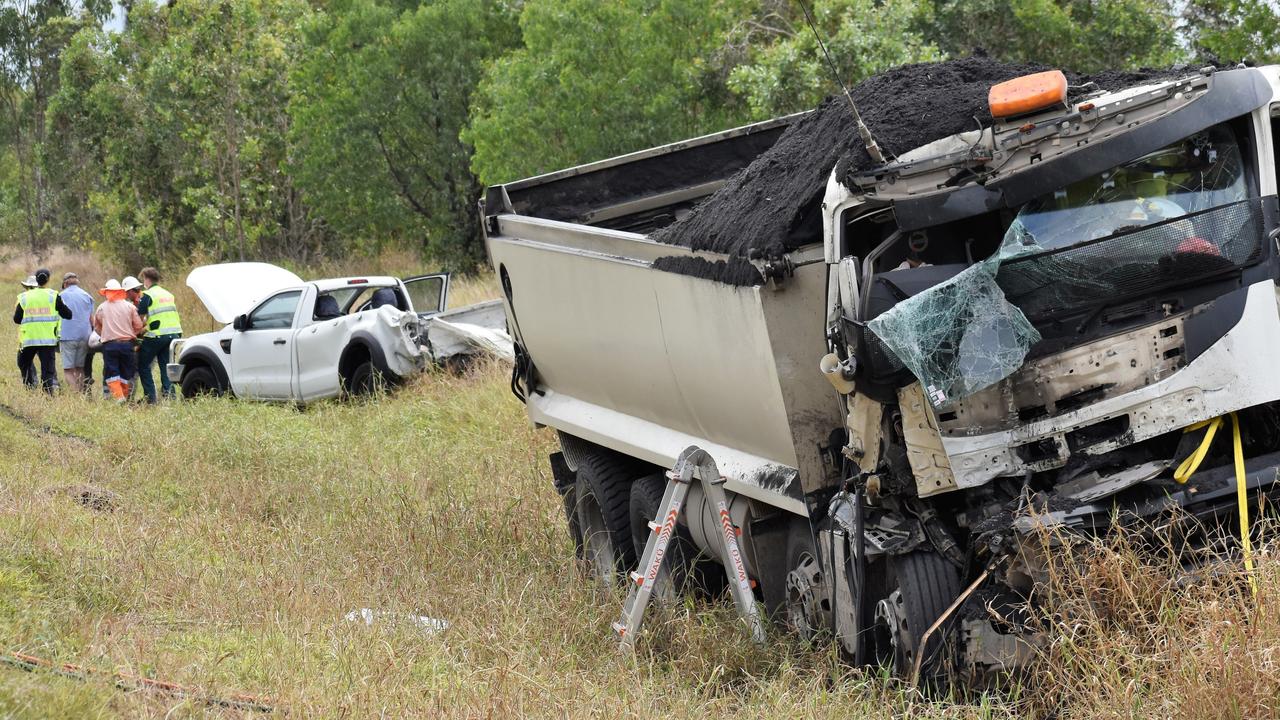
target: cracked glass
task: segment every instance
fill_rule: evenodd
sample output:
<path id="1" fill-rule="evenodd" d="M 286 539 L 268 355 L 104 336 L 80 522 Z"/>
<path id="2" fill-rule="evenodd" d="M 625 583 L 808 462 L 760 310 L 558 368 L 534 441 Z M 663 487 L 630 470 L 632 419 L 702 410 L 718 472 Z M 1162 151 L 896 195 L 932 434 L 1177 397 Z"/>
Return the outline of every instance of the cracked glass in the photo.
<path id="1" fill-rule="evenodd" d="M 1022 366 L 1032 346 L 1042 338 L 1032 322 L 1066 313 L 1090 315 L 1091 308 L 1231 270 L 1255 260 L 1261 252 L 1258 202 L 1249 200 L 1241 153 L 1230 126 L 1217 125 L 1142 157 L 1032 200 L 1019 210 L 995 254 L 940 283 L 902 301 L 869 322 L 868 329 L 921 381 L 932 404 L 938 409 L 1003 380 Z"/>

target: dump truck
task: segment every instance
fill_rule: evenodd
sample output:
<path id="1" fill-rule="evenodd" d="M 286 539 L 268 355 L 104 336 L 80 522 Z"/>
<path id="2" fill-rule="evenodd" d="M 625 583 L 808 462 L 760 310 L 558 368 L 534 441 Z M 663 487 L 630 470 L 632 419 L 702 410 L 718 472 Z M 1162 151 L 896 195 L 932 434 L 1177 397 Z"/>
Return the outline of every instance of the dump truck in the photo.
<path id="1" fill-rule="evenodd" d="M 854 661 L 887 663 L 900 672 L 983 674 L 1017 667 L 1034 652 L 1036 637 L 1021 620 L 1049 572 L 1048 552 L 1126 524 L 1173 525 L 1186 547 L 1207 547 L 1275 490 L 1280 473 L 1280 259 L 1276 172 L 1280 69 L 1181 68 L 1115 88 L 1042 71 L 993 83 L 970 129 L 889 154 L 883 163 L 835 163 L 794 216 L 811 231 L 743 239 L 740 251 L 718 252 L 696 238 L 671 243 L 672 232 L 717 202 L 748 209 L 787 190 L 743 197 L 781 142 L 813 114 L 790 116 L 488 188 L 482 203 L 488 253 L 498 277 L 516 354 L 511 386 L 534 423 L 555 430 L 561 447 L 549 460 L 580 557 L 604 581 L 634 569 L 675 461 L 690 446 L 706 451 L 720 470 L 754 592 L 771 618 L 807 638 L 831 637 Z M 714 587 L 704 563 L 721 555 L 716 519 L 695 485 L 666 564 L 669 582 Z"/>

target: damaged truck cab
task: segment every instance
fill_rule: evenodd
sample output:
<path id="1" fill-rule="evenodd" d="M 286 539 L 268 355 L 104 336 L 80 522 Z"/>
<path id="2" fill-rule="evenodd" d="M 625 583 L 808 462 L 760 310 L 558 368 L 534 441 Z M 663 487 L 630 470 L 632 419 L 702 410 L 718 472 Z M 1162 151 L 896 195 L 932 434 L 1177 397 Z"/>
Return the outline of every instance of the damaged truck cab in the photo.
<path id="1" fill-rule="evenodd" d="M 836 167 L 816 208 L 823 233 L 784 252 L 754 251 L 745 258 L 654 241 L 653 232 L 679 220 L 772 145 L 795 116 L 489 189 L 485 204 L 487 242 L 517 347 L 513 387 L 536 423 L 556 428 L 563 448 L 551 461 L 579 550 L 601 577 L 632 569 L 661 494 L 662 474 L 690 444 L 708 451 L 725 476 L 748 568 L 767 611 L 805 636 L 830 634 L 856 662 L 889 662 L 902 674 L 1003 670 L 1024 659 L 1035 639 L 983 607 L 1031 602 L 1047 568 L 1039 558 L 1046 527 L 1084 535 L 1177 511 L 1187 543 L 1234 518 L 1237 490 L 1231 453 L 1212 445 L 1190 469 L 1185 463 L 1205 434 L 1183 430 L 1228 415 L 1239 425 L 1248 495 L 1274 492 L 1280 472 L 1280 247 L 1273 115 L 1280 115 L 1280 70 L 1268 67 L 1182 72 L 1106 93 L 1093 86 L 1069 87 L 1061 74 L 1012 81 L 992 88 L 992 118 L 870 169 Z M 671 574 L 682 580 L 718 550 L 713 520 L 694 488 Z"/>

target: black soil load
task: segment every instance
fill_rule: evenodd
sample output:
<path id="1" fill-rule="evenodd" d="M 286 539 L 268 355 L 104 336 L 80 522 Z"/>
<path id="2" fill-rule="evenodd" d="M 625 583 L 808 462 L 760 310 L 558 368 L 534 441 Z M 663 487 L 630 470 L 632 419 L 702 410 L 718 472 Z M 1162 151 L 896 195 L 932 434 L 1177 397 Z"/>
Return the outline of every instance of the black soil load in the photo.
<path id="1" fill-rule="evenodd" d="M 763 279 L 756 267 L 745 258 L 733 255 L 726 260 L 711 261 L 697 256 L 667 256 L 655 259 L 652 264 L 653 269 L 708 279 L 731 285 L 747 287 L 763 284 Z"/>
<path id="2" fill-rule="evenodd" d="M 741 257 L 765 257 L 778 255 L 821 239 L 820 205 L 828 177 L 838 164 L 841 177 L 874 167 L 856 130 L 846 98 L 832 95 L 813 112 L 792 124 L 776 143 L 686 217 L 652 234 L 654 241 Z M 986 103 L 991 85 L 1016 77 L 1045 70 L 1046 66 L 1002 63 L 980 54 L 962 59 L 902 66 L 870 78 L 850 90 L 867 125 L 888 158 L 948 136 L 993 123 Z M 1072 86 L 1094 81 L 1101 90 L 1116 90 L 1161 77 L 1189 74 L 1187 67 L 1168 70 L 1128 72 L 1109 71 L 1090 77 L 1067 72 Z M 707 278 L 705 265 L 696 272 L 684 272 Z"/>

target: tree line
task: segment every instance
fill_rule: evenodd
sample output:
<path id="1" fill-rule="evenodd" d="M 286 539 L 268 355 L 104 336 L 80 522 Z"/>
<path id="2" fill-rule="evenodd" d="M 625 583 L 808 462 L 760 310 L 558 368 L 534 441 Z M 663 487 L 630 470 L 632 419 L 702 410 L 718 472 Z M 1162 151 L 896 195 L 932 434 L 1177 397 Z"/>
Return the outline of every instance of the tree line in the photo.
<path id="1" fill-rule="evenodd" d="M 811 107 L 836 87 L 798 0 L 173 0 L 135 0 L 117 8 L 107 0 L 0 0 L 0 243 L 41 251 L 55 245 L 81 246 L 126 263 L 265 258 L 298 262 L 404 248 L 453 269 L 470 269 L 483 260 L 476 206 L 481 187 Z M 1000 60 L 1041 62 L 1081 71 L 1159 66 L 1205 60 L 1266 62 L 1280 58 L 1280 16 L 1267 0 L 806 0 L 843 80 L 850 84 L 890 66 L 966 54 L 979 47 Z M 123 13 L 123 25 L 106 23 L 113 13 Z"/>

